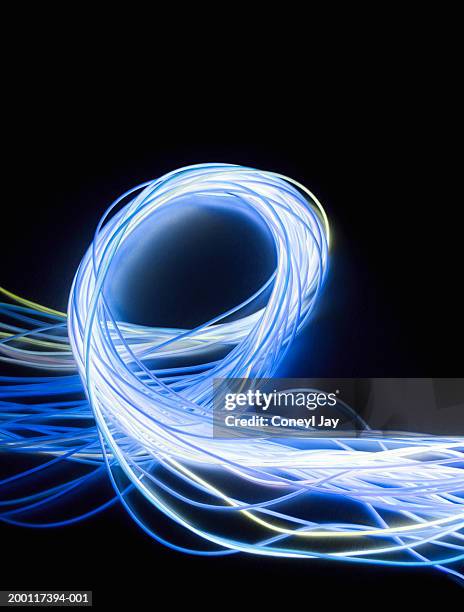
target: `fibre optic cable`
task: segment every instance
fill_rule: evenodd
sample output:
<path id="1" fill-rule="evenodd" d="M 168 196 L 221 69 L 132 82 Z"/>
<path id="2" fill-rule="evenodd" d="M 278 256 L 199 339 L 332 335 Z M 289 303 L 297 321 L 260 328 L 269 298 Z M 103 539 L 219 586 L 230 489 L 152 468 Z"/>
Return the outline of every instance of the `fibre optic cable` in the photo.
<path id="1" fill-rule="evenodd" d="M 357 438 L 338 436 L 324 440 L 308 437 L 298 446 L 282 439 L 222 439 L 213 436 L 213 380 L 217 378 L 271 378 L 314 309 L 327 272 L 330 241 L 328 219 L 318 199 L 302 185 L 282 175 L 229 164 L 202 164 L 177 170 L 126 192 L 108 208 L 78 269 L 71 289 L 67 315 L 0 289 L 8 302 L 1 303 L 0 358 L 7 363 L 48 371 L 48 376 L 0 377 L 0 451 L 40 456 L 42 464 L 0 481 L 7 496 L 0 501 L 0 519 L 11 524 L 40 527 L 69 524 L 97 513 L 119 499 L 132 517 L 151 537 L 175 549 L 208 556 L 244 552 L 277 557 L 320 558 L 356 563 L 404 566 L 433 566 L 460 580 L 458 566 L 464 558 L 464 442 L 462 438 L 418 435 L 387 436 L 367 429 Z M 193 196 L 235 211 L 239 208 L 252 211 L 273 237 L 277 266 L 268 281 L 247 300 L 191 329 L 140 326 L 118 320 L 105 291 L 112 266 L 123 245 L 141 228 L 156 222 L 161 211 L 179 208 Z M 61 520 L 43 520 L 48 507 L 99 480 L 106 472 L 115 492 L 82 514 Z M 36 482 L 51 470 L 70 465 L 83 471 L 51 486 L 46 484 L 27 494 L 7 495 L 13 484 Z M 157 531 L 164 518 L 179 525 L 181 543 L 170 542 Z M 165 365 L 170 358 L 182 358 L 187 365 L 173 367 Z M 219 347 L 225 355 L 217 360 L 210 357 Z M 333 513 L 344 502 L 347 506 L 341 517 Z M 327 520 L 322 520 L 314 508 L 322 506 Z"/>

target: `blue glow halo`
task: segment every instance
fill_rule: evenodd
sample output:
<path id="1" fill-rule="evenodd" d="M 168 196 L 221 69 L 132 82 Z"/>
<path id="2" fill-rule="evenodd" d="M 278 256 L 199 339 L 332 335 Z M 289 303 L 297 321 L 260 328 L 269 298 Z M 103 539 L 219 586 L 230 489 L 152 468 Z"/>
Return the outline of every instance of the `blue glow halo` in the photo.
<path id="1" fill-rule="evenodd" d="M 109 444 L 113 437 L 106 427 L 106 421 L 119 422 L 118 428 L 136 438 L 144 446 L 148 435 L 155 445 L 150 450 L 156 452 L 157 444 L 166 445 L 178 457 L 211 463 L 213 456 L 205 448 L 237 455 L 232 445 L 211 441 L 211 422 L 206 416 L 211 409 L 213 377 L 262 377 L 271 376 L 297 332 L 305 322 L 314 304 L 325 273 L 328 249 L 324 221 L 296 188 L 278 176 L 241 167 L 211 164 L 182 169 L 144 186 L 132 200 L 104 226 L 100 223 L 93 244 L 82 261 L 74 281 L 69 304 L 68 330 L 72 348 L 99 426 Z M 189 194 L 211 194 L 224 197 L 230 206 L 236 206 L 238 201 L 254 208 L 269 228 L 275 241 L 277 256 L 276 272 L 258 292 L 234 308 L 191 330 L 139 327 L 117 323 L 103 294 L 105 279 L 117 249 L 141 223 L 156 222 L 156 212 Z M 146 367 L 145 361 L 151 362 L 173 356 L 198 353 L 222 345 L 233 347 L 219 363 L 205 363 L 201 371 L 157 369 L 155 374 Z M 219 322 L 257 298 L 273 282 L 273 288 L 267 306 L 255 313 L 224 323 Z M 192 436 L 202 438 L 202 445 L 192 447 Z M 177 379 L 165 383 L 166 374 Z"/>

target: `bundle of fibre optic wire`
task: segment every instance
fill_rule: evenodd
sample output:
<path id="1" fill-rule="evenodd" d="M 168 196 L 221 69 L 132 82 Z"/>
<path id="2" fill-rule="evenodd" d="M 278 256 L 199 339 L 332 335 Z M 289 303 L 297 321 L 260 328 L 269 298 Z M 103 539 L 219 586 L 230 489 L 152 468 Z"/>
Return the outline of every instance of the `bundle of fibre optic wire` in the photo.
<path id="1" fill-rule="evenodd" d="M 217 378 L 270 378 L 289 350 L 296 335 L 309 320 L 327 271 L 330 239 L 328 220 L 318 199 L 301 184 L 277 174 L 234 165 L 204 164 L 183 168 L 127 191 L 108 208 L 80 265 L 71 288 L 67 315 L 1 290 L 0 359 L 16 369 L 25 368 L 27 376 L 0 376 L 0 452 L 30 459 L 30 464 L 0 479 L 0 519 L 9 524 L 38 528 L 62 526 L 84 519 L 120 501 L 134 520 L 156 540 L 177 550 L 202 555 L 219 555 L 243 552 L 279 557 L 320 558 L 343 562 L 400 566 L 434 566 L 461 581 L 460 566 L 464 557 L 464 439 L 423 435 L 389 436 L 370 431 L 356 437 L 306 438 L 297 445 L 285 439 L 222 439 L 212 435 L 213 380 Z M 131 235 L 157 221 L 157 216 L 168 207 L 176 210 L 192 197 L 228 208 L 251 210 L 272 235 L 276 256 L 276 269 L 262 287 L 245 301 L 192 329 L 141 326 L 119 320 L 104 289 L 116 255 Z M 115 492 L 77 515 L 53 518 L 51 509 L 63 509 L 65 500 L 88 489 L 103 478 L 110 480 Z M 166 519 L 178 525 L 179 541 L 166 538 L 161 532 Z M 219 348 L 222 357 L 211 359 Z M 166 365 L 174 357 L 176 366 Z"/>

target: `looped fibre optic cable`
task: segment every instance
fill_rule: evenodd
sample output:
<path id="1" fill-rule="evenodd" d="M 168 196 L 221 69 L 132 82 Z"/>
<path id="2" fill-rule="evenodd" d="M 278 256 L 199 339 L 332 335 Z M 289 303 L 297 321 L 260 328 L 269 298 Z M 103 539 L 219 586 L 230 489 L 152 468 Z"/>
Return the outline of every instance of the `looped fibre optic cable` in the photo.
<path id="1" fill-rule="evenodd" d="M 86 473 L 21 497 L 7 497 L 0 502 L 0 518 L 9 523 L 30 526 L 47 526 L 36 514 L 107 472 L 117 494 L 79 517 L 47 522 L 51 526 L 80 520 L 119 500 L 147 534 L 169 546 L 196 554 L 215 555 L 243 552 L 280 557 L 319 558 L 359 563 L 405 566 L 433 566 L 461 580 L 457 566 L 464 558 L 464 443 L 461 438 L 414 435 L 390 438 L 371 431 L 360 437 L 308 438 L 299 445 L 287 439 L 223 439 L 213 436 L 213 380 L 217 378 L 271 378 L 313 310 L 327 271 L 330 239 L 327 217 L 316 197 L 300 184 L 284 176 L 235 165 L 203 164 L 177 170 L 126 192 L 111 205 L 99 223 L 93 241 L 79 267 L 71 289 L 67 316 L 1 290 L 10 301 L 0 304 L 0 312 L 9 322 L 0 324 L 0 358 L 7 362 L 50 371 L 50 376 L 0 378 L 0 450 L 48 458 L 45 463 L 0 481 L 0 491 L 64 464 L 86 466 Z M 163 210 L 180 208 L 191 197 L 232 210 L 249 210 L 267 228 L 275 244 L 276 268 L 264 285 L 245 301 L 192 329 L 141 326 L 120 321 L 105 290 L 115 258 L 131 235 L 155 222 Z M 181 533 L 181 544 L 169 541 L 157 532 L 158 518 L 175 521 Z"/>

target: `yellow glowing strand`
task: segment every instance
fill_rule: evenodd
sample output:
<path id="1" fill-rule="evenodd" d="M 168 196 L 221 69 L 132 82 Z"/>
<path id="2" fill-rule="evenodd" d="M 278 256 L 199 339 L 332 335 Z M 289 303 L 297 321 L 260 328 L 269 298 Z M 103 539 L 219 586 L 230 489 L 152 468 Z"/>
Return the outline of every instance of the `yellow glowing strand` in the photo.
<path id="1" fill-rule="evenodd" d="M 411 531 L 440 525 L 456 521 L 460 519 L 464 519 L 464 513 L 454 516 L 397 527 L 392 527 L 380 529 L 373 529 L 356 532 L 333 531 L 329 530 L 321 531 L 311 531 L 303 532 L 282 528 L 256 517 L 253 513 L 247 510 L 240 510 L 240 512 L 255 522 L 272 531 L 297 537 L 328 538 L 326 537 L 348 538 L 352 537 L 357 538 L 367 536 L 371 536 L 402 533 Z M 171 464 L 201 485 L 205 487 L 232 506 L 236 507 L 240 505 L 226 495 L 207 481 L 201 478 L 172 458 L 166 458 Z"/>
<path id="2" fill-rule="evenodd" d="M 320 214 L 323 221 L 326 233 L 327 245 L 329 249 L 331 244 L 331 239 L 330 228 L 328 218 L 324 208 L 321 203 L 313 193 L 307 188 L 303 185 L 297 181 L 289 177 L 282 174 L 276 173 L 272 173 L 276 176 L 295 185 L 301 190 L 308 195 L 310 199 L 314 202 Z"/>
<path id="3" fill-rule="evenodd" d="M 52 309 L 39 304 L 21 297 L 7 290 L 0 286 L 0 293 L 4 294 L 13 301 L 17 302 L 23 305 L 45 313 L 55 315 L 66 318 L 67 314 L 63 312 Z"/>
<path id="4" fill-rule="evenodd" d="M 24 336 L 15 338 L 15 342 L 19 342 L 56 349 L 69 351 L 71 347 L 67 344 L 62 344 L 41 340 Z M 12 338 L 16 335 L 5 332 L 0 332 L 0 337 L 7 338 Z"/>

